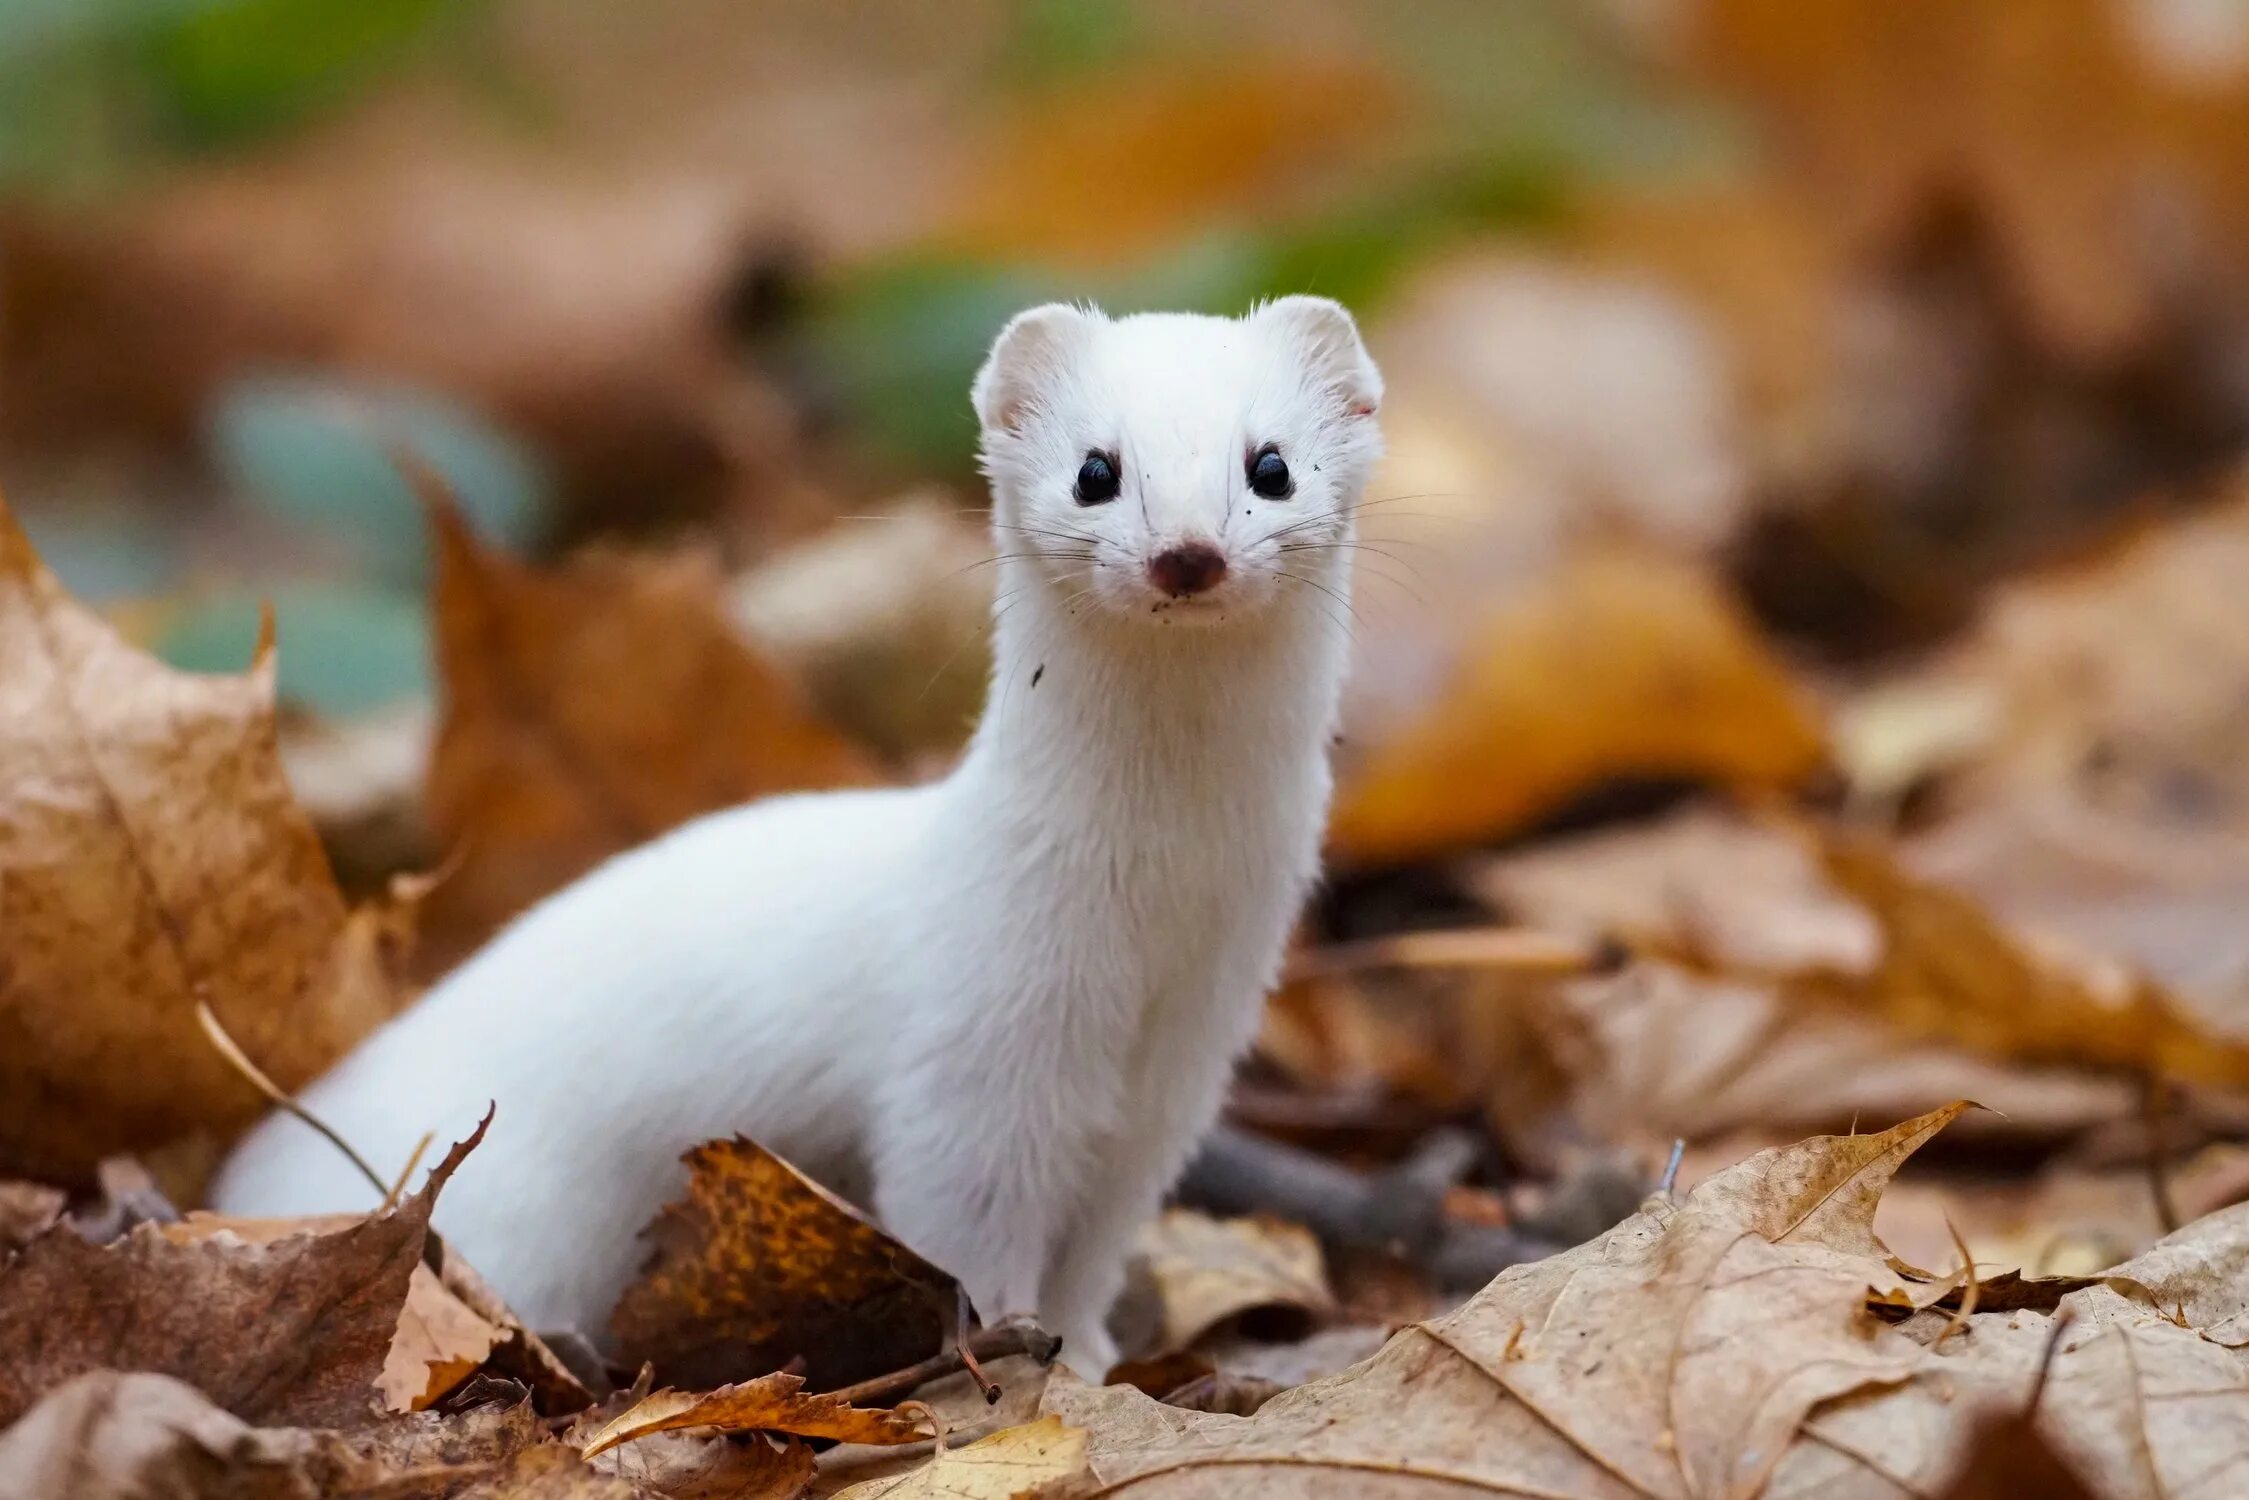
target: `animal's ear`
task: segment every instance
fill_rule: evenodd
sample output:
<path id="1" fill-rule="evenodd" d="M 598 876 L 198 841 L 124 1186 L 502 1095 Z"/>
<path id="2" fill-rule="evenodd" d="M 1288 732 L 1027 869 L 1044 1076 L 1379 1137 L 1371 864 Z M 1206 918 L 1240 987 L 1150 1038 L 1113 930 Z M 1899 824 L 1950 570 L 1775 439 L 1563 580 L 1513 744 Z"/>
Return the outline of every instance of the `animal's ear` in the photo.
<path id="1" fill-rule="evenodd" d="M 1339 393 L 1353 415 L 1371 415 L 1379 408 L 1383 393 L 1383 380 L 1363 343 L 1351 312 L 1330 298 L 1294 294 L 1271 302 L 1260 308 L 1254 316 L 1289 339 L 1317 376 Z"/>
<path id="2" fill-rule="evenodd" d="M 1061 378 L 1089 334 L 1097 312 L 1062 303 L 1050 303 L 1018 313 L 1001 330 L 972 386 L 971 400 L 985 431 L 1017 430 L 1028 408 Z"/>

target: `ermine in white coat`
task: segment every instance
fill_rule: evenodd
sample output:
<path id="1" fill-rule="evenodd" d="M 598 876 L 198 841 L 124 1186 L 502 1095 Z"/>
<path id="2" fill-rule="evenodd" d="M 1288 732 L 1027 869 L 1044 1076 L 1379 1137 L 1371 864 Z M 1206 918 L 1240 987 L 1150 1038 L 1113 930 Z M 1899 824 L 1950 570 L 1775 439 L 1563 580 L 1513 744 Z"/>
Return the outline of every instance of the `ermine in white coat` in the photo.
<path id="1" fill-rule="evenodd" d="M 1034 1312 L 1076 1367 L 1099 1378 L 1117 1352 L 1104 1324 L 1131 1245 L 1218 1111 L 1233 1064 L 1249 1042 L 1315 870 L 1332 785 L 1328 757 L 1346 664 L 1353 516 L 1379 448 L 1380 377 L 1341 305 L 1290 296 L 1235 319 L 1040 306 L 1006 325 L 973 387 L 999 550 L 993 677 L 980 727 L 951 776 L 918 788 L 785 796 L 708 816 L 610 862 L 532 910 L 304 1093 L 302 1102 L 376 1161 L 403 1161 L 425 1130 L 456 1139 L 496 1100 L 492 1131 L 447 1190 L 437 1223 L 532 1324 L 597 1331 L 642 1258 L 637 1232 L 684 1181 L 675 1158 L 698 1141 L 742 1131 L 873 1210 L 891 1232 L 960 1278 L 985 1317 Z M 227 1160 L 213 1194 L 220 1210 L 253 1215 L 365 1209 L 367 1184 L 300 1121 L 275 1115 Z"/>

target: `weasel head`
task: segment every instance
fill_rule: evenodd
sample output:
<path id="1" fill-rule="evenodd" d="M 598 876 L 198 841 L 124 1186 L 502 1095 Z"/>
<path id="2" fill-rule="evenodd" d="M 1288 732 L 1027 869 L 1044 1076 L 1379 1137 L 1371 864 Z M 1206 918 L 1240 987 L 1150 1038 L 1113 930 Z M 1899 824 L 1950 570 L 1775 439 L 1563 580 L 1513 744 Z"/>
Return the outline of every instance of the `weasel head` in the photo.
<path id="1" fill-rule="evenodd" d="M 1160 313 L 1111 319 L 1091 307 L 1050 304 L 1021 313 L 1002 330 L 973 388 L 1001 553 L 1020 559 L 1073 610 L 1159 624 L 1213 624 L 1254 616 L 1283 599 L 1343 595 L 1355 507 L 1381 447 L 1377 418 L 1383 384 L 1348 311 L 1328 299 L 1292 295 L 1235 319 Z"/>

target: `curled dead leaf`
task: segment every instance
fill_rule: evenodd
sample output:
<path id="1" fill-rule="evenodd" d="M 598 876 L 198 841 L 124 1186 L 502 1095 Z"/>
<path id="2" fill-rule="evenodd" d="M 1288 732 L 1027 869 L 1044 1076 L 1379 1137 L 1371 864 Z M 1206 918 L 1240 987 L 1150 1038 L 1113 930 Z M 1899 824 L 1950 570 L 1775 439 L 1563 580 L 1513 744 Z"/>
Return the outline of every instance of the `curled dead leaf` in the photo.
<path id="1" fill-rule="evenodd" d="M 764 1432 L 874 1445 L 896 1445 L 927 1440 L 931 1435 L 919 1417 L 897 1410 L 856 1407 L 835 1396 L 804 1393 L 802 1377 L 777 1371 L 757 1379 L 702 1392 L 665 1390 L 652 1393 L 583 1439 L 580 1452 L 588 1459 L 647 1435 L 693 1428 L 711 1428 L 726 1432 Z"/>
<path id="2" fill-rule="evenodd" d="M 954 1279 L 884 1233 L 865 1216 L 755 1143 L 737 1138 L 706 1143 L 686 1154 L 690 1177 L 686 1198 L 667 1207 L 644 1232 L 654 1245 L 649 1263 L 620 1299 L 610 1321 L 620 1356 L 627 1364 L 653 1363 L 658 1378 L 693 1387 L 763 1375 L 802 1357 L 808 1383 L 823 1390 L 911 1365 L 936 1351 L 951 1325 L 960 1294 Z"/>
<path id="3" fill-rule="evenodd" d="M 1293 1314 L 1301 1322 L 1331 1313 L 1334 1304 L 1318 1239 L 1302 1226 L 1270 1218 L 1217 1219 L 1188 1209 L 1170 1209 L 1142 1230 L 1138 1246 L 1139 1266 L 1152 1286 L 1158 1311 L 1157 1351 L 1184 1350 L 1219 1325 L 1253 1312 L 1272 1310 Z"/>

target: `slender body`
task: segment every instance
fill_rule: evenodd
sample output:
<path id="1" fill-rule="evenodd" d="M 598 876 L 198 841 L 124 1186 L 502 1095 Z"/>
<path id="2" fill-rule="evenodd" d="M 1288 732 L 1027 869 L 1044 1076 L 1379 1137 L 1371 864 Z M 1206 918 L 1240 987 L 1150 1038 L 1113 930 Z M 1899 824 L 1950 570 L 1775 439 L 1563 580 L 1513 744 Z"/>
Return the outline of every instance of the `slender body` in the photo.
<path id="1" fill-rule="evenodd" d="M 986 1317 L 1034 1312 L 1079 1368 L 1098 1374 L 1115 1356 L 1104 1323 L 1131 1242 L 1216 1114 L 1312 879 L 1330 791 L 1327 756 L 1346 659 L 1350 518 L 1378 448 L 1379 379 L 1346 312 L 1321 299 L 1288 298 L 1236 320 L 1034 308 L 1004 329 L 975 388 L 1001 554 L 992 685 L 974 741 L 951 777 L 921 788 L 780 797 L 707 817 L 609 863 L 534 909 L 305 1093 L 303 1101 L 377 1161 L 402 1161 L 424 1130 L 458 1135 L 494 1100 L 492 1133 L 448 1189 L 438 1223 L 533 1323 L 598 1330 L 641 1258 L 636 1233 L 680 1184 L 679 1152 L 717 1134 L 748 1133 L 872 1209 L 902 1239 L 960 1276 Z M 280 1115 L 257 1128 L 224 1166 L 214 1199 L 231 1212 L 305 1212 L 365 1207 L 366 1184 L 309 1130 Z"/>

